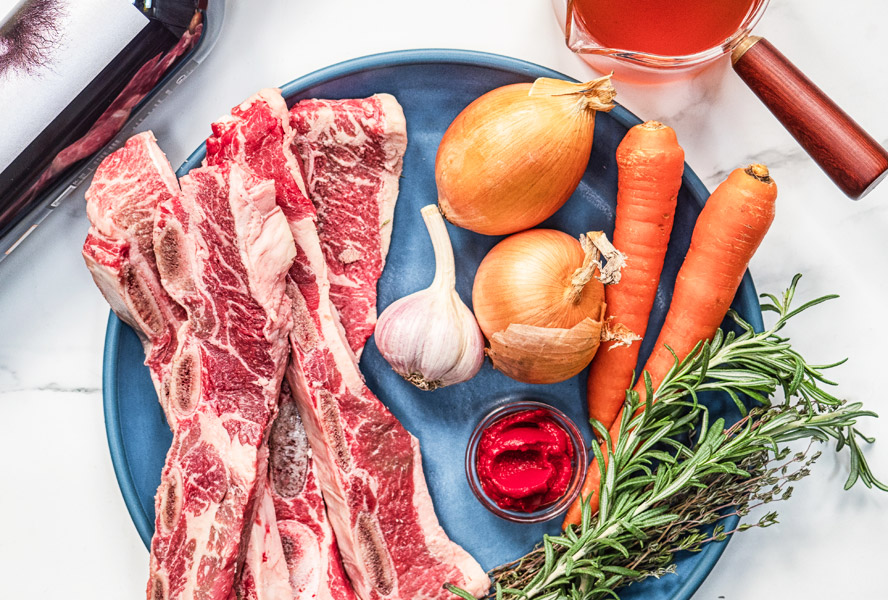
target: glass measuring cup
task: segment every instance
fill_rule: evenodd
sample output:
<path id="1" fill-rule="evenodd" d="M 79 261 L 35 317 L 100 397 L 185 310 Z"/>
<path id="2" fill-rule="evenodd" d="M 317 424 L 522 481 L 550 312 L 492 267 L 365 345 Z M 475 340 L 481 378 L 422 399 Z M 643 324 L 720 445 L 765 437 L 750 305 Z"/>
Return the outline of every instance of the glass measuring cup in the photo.
<path id="1" fill-rule="evenodd" d="M 768 6 L 769 0 L 753 0 L 745 17 L 735 32 L 719 43 L 693 54 L 668 56 L 635 51 L 630 49 L 606 47 L 589 34 L 575 13 L 575 0 L 553 0 L 553 5 L 568 48 L 579 55 L 595 69 L 629 81 L 654 83 L 692 75 L 694 71 L 729 54 L 735 71 L 841 190 L 850 198 L 859 199 L 875 188 L 888 173 L 888 152 L 827 96 L 767 40 L 750 34 Z"/>
<path id="2" fill-rule="evenodd" d="M 580 56 L 597 70 L 605 72 L 614 71 L 617 77 L 628 80 L 651 82 L 660 82 L 666 79 L 685 76 L 729 53 L 747 36 L 758 22 L 769 4 L 769 0 L 753 0 L 745 17 L 735 32 L 723 41 L 709 48 L 689 54 L 669 55 L 642 52 L 626 48 L 607 47 L 596 40 L 587 30 L 577 13 L 575 0 L 553 0 L 552 4 L 569 49 Z"/>

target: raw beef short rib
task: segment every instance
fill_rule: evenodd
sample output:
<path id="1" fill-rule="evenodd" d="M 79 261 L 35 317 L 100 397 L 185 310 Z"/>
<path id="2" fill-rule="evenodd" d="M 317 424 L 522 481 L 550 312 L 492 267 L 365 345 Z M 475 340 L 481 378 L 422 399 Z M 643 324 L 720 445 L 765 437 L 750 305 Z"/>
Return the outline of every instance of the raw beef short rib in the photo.
<path id="1" fill-rule="evenodd" d="M 270 459 L 269 482 L 276 520 L 289 570 L 293 597 L 299 599 L 323 598 L 355 599 L 354 591 L 345 574 L 333 532 L 329 524 L 314 462 L 306 433 L 288 385 L 284 382 L 280 400 L 279 413 L 272 427 L 269 442 Z"/>
<path id="2" fill-rule="evenodd" d="M 310 451 L 290 394 L 286 391 L 281 394 L 281 410 L 271 431 L 269 494 L 273 501 L 277 523 L 265 522 L 264 528 L 278 528 L 289 573 L 293 599 L 354 600 L 354 592 L 344 573 L 334 535 L 329 523 Z M 286 105 L 278 90 L 261 91 L 233 109 L 231 114 L 213 123 L 213 135 L 207 141 L 207 165 L 235 164 L 258 177 L 274 181 L 276 201 L 291 222 L 302 222 L 304 227 L 315 229 L 314 211 L 311 201 L 306 197 L 296 157 L 289 150 L 291 135 L 279 116 L 286 113 Z M 250 557 L 260 555 L 255 551 L 248 554 L 246 570 L 259 571 Z"/>
<path id="3" fill-rule="evenodd" d="M 134 329 L 142 341 L 151 375 L 166 413 L 162 382 L 166 379 L 177 344 L 177 329 L 185 318 L 185 311 L 172 300 L 161 284 L 154 255 L 153 230 L 157 205 L 176 197 L 180 193 L 175 174 L 150 131 L 133 136 L 124 145 L 101 162 L 86 193 L 87 211 L 91 226 L 83 248 L 83 256 L 96 284 L 118 317 Z"/>
<path id="4" fill-rule="evenodd" d="M 293 151 L 301 159 L 308 193 L 317 211 L 318 233 L 327 264 L 331 298 L 342 321 L 350 347 L 359 356 L 366 341 L 374 330 L 376 319 L 376 284 L 383 270 L 390 240 L 402 166 L 407 140 L 406 122 L 401 106 L 390 94 L 377 94 L 367 98 L 340 100 L 309 99 L 299 102 L 290 110 L 290 123 L 294 131 Z"/>
<path id="5" fill-rule="evenodd" d="M 287 360 L 287 334 L 292 324 L 289 301 L 284 293 L 286 272 L 296 254 L 285 218 L 274 202 L 274 187 L 271 181 L 257 180 L 235 166 L 195 168 L 181 182 L 182 194 L 159 203 L 154 232 L 155 256 L 163 285 L 173 299 L 186 310 L 187 319 L 178 330 L 178 346 L 172 362 L 168 411 L 177 415 L 173 441 L 164 466 L 155 506 L 155 534 L 152 540 L 148 597 L 152 600 L 187 598 L 227 599 L 234 584 L 236 568 L 243 559 L 255 509 L 264 491 L 266 466 L 261 449 L 280 394 L 281 375 Z"/>
<path id="6" fill-rule="evenodd" d="M 271 161 L 271 150 L 278 149 L 283 153 L 276 160 L 278 198 L 297 244 L 298 256 L 289 274 L 294 284 L 286 287 L 293 300 L 294 328 L 291 337 L 294 359 L 286 373 L 312 448 L 329 516 L 347 573 L 361 600 L 380 598 L 419 600 L 426 598 L 450 598 L 442 586 L 447 581 L 481 596 L 489 587 L 489 580 L 475 560 L 448 538 L 436 519 L 422 471 L 418 444 L 365 385 L 331 299 L 326 260 L 313 214 L 287 207 L 288 198 L 280 196 L 281 188 L 296 189 L 300 186 L 280 180 L 280 165 L 289 169 L 294 183 L 301 177 L 295 160 L 277 140 L 266 140 L 257 150 L 263 164 Z M 244 103 L 258 109 L 266 107 L 276 113 L 281 125 L 281 140 L 289 139 L 289 121 L 285 106 L 266 92 L 265 100 Z M 213 165 L 222 147 L 208 142 L 208 163 Z M 244 140 L 240 134 L 216 135 L 221 139 Z M 249 140 L 239 146 L 251 148 Z"/>
<path id="7" fill-rule="evenodd" d="M 100 167 L 90 203 L 91 229 L 83 253 L 97 283 L 116 312 L 141 334 L 151 372 L 174 436 L 156 500 L 156 532 L 153 543 L 148 598 L 231 598 L 233 585 L 244 598 L 311 597 L 353 599 L 330 527 L 336 531 L 345 565 L 362 600 L 374 598 L 446 598 L 441 584 L 448 581 L 481 596 L 490 584 L 477 562 L 449 539 L 437 522 L 423 476 L 418 444 L 365 386 L 355 361 L 375 323 L 375 285 L 384 264 L 406 135 L 401 109 L 390 95 L 350 101 L 306 101 L 290 115 L 278 93 L 265 89 L 216 125 L 208 144 L 208 165 L 183 178 L 183 191 L 150 134 L 139 135 Z M 278 389 L 286 357 L 287 332 L 296 362 L 286 369 L 296 397 Z M 293 148 L 300 152 L 309 174 L 310 201 Z M 331 522 L 326 521 L 318 483 L 323 489 Z M 280 399 L 280 414 L 264 443 Z M 153 244 L 150 225 L 157 210 Z M 283 274 L 297 252 L 300 260 Z M 296 319 L 290 327 L 291 302 Z"/>
<path id="8" fill-rule="evenodd" d="M 375 293 L 388 245 L 406 135 L 403 113 L 393 97 L 386 95 L 351 101 L 305 101 L 293 109 L 293 114 L 306 126 L 304 137 L 297 131 L 291 148 L 304 150 L 301 158 L 280 150 L 289 141 L 277 115 L 284 104 L 276 90 L 263 90 L 232 110 L 232 114 L 213 124 L 214 135 L 208 140 L 208 164 L 234 161 L 257 175 L 275 179 L 279 205 L 296 221 L 315 218 L 305 193 L 307 187 L 293 159 L 302 158 L 302 166 L 310 166 L 312 201 L 319 212 L 317 224 L 330 268 L 349 277 L 349 309 L 341 322 L 354 351 L 359 354 L 376 318 Z M 272 477 L 269 485 L 278 521 L 277 528 L 283 541 L 294 598 L 353 598 L 327 518 L 307 440 L 291 397 L 282 393 L 281 412 L 273 428 L 271 454 Z M 288 472 L 286 464 L 298 465 L 299 493 L 288 494 L 274 487 L 274 474 Z M 249 553 L 244 572 L 259 571 L 253 564 L 264 552 Z M 338 129 L 344 117 L 354 125 L 351 135 L 344 139 Z M 362 258 L 349 257 L 345 249 L 363 247 L 371 250 Z M 272 530 L 274 525 L 256 520 L 257 532 Z M 351 156 L 349 169 L 340 164 L 343 151 Z M 345 177 L 344 185 L 336 182 L 339 176 Z"/>
<path id="9" fill-rule="evenodd" d="M 149 368 L 170 427 L 176 430 L 178 413 L 167 411 L 167 404 L 164 399 L 168 392 L 177 331 L 186 319 L 185 311 L 170 298 L 160 281 L 154 253 L 153 232 L 157 204 L 180 194 L 179 186 L 171 167 L 149 131 L 132 137 L 125 145 L 102 162 L 87 193 L 88 213 L 93 224 L 84 247 L 84 257 L 99 287 L 120 318 L 132 326 L 142 339 Z M 245 567 L 236 585 L 241 598 L 252 600 L 293 599 L 286 563 L 277 529 L 261 521 L 271 511 L 273 526 L 273 502 L 269 493 L 259 510 L 251 534 L 257 541 L 250 547 L 254 552 L 246 556 Z"/>
<path id="10" fill-rule="evenodd" d="M 346 570 L 359 598 L 366 600 L 385 598 L 412 600 L 450 597 L 442 585 L 448 581 L 480 596 L 489 589 L 489 579 L 474 559 L 449 539 L 437 521 L 423 475 L 418 442 L 400 424 L 365 385 L 330 297 L 327 263 L 316 228 L 309 219 L 293 219 L 285 209 L 300 254 L 289 274 L 296 286 L 287 286 L 293 300 L 295 329 L 291 336 L 293 356 L 287 375 L 314 454 L 330 521 L 333 527 Z M 293 163 L 285 157 L 284 164 Z"/>

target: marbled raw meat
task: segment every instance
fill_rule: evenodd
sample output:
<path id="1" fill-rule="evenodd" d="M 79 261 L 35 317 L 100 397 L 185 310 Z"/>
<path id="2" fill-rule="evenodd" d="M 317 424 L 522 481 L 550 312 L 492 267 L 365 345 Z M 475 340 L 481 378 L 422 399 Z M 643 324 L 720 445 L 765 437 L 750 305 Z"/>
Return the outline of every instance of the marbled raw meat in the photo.
<path id="1" fill-rule="evenodd" d="M 435 515 L 422 470 L 419 442 L 405 429 L 365 385 L 330 296 L 328 269 L 314 215 L 284 208 L 299 253 L 289 274 L 294 284 L 286 289 L 293 299 L 294 329 L 291 335 L 293 359 L 286 373 L 311 445 L 327 509 L 347 573 L 359 598 L 366 600 L 381 598 L 416 600 L 452 597 L 441 585 L 450 582 L 479 596 L 487 592 L 490 582 L 481 567 L 467 552 L 447 538 Z M 294 181 L 301 175 L 283 143 L 291 135 L 285 105 L 280 97 L 267 94 L 264 102 L 253 104 L 275 110 L 281 123 L 280 138 L 264 142 L 271 148 L 285 148 L 277 163 L 291 171 Z"/>
<path id="2" fill-rule="evenodd" d="M 269 521 L 270 514 L 258 514 L 267 519 L 264 523 L 257 521 L 258 531 L 277 528 L 288 568 L 292 597 L 296 600 L 320 599 L 354 600 L 354 592 L 344 573 L 334 535 L 328 520 L 314 465 L 303 430 L 289 393 L 282 393 L 280 411 L 271 432 L 269 494 L 272 499 L 278 524 Z M 292 222 L 303 221 L 312 228 L 314 209 L 306 195 L 296 159 L 289 150 L 290 137 L 279 117 L 280 110 L 286 113 L 286 106 L 278 90 L 262 90 L 213 124 L 213 134 L 207 141 L 207 165 L 235 164 L 259 177 L 274 180 L 277 203 Z M 252 548 L 249 552 L 244 570 L 247 578 L 254 577 L 251 573 L 260 574 L 266 566 L 256 560 L 266 554 Z M 263 541 L 263 536 L 249 541 L 250 546 Z"/>
<path id="3" fill-rule="evenodd" d="M 379 95 L 368 98 L 342 101 L 304 101 L 293 108 L 290 119 L 303 127 L 295 132 L 292 150 L 301 151 L 302 166 L 308 170 L 312 201 L 318 212 L 318 229 L 330 270 L 338 273 L 346 285 L 339 286 L 344 330 L 353 350 L 359 354 L 376 320 L 376 284 L 383 268 L 388 246 L 403 154 L 406 146 L 406 128 L 402 109 L 390 95 Z M 337 548 L 328 525 L 311 458 L 296 453 L 308 451 L 308 446 L 280 444 L 271 449 L 273 467 L 275 452 L 302 466 L 300 492 L 288 494 L 273 489 L 279 534 L 284 541 L 294 597 L 352 598 L 351 587 L 344 577 Z M 208 141 L 208 163 L 233 160 L 261 176 L 276 178 L 280 204 L 298 220 L 307 212 L 306 185 L 297 166 L 272 159 L 281 150 L 267 140 L 284 139 L 275 134 L 280 127 L 272 112 L 264 109 L 275 92 L 263 91 L 232 110 L 232 115 L 214 123 L 214 134 Z M 278 429 L 290 427 L 290 435 L 281 439 L 302 439 L 302 425 L 297 413 L 283 414 L 288 403 L 282 394 Z M 252 563 L 267 553 L 254 551 L 247 557 L 245 576 L 259 569 Z M 257 518 L 257 532 L 268 531 L 274 526 Z M 370 250 L 361 257 L 353 257 L 355 247 Z M 317 567 L 325 563 L 331 568 L 323 577 Z M 338 134 L 347 120 L 348 136 Z M 284 460 L 277 460 L 283 470 Z"/>
<path id="4" fill-rule="evenodd" d="M 337 600 L 355 599 L 355 594 L 345 574 L 338 548 L 328 520 L 315 465 L 306 433 L 286 380 L 281 392 L 279 413 L 272 427 L 269 442 L 270 461 L 269 486 L 273 500 L 274 514 L 289 569 L 289 580 L 294 599 L 329 598 Z"/>
<path id="5" fill-rule="evenodd" d="M 134 329 L 142 340 L 148 366 L 169 425 L 175 431 L 179 414 L 169 410 L 166 400 L 178 329 L 186 320 L 185 311 L 169 295 L 161 284 L 154 253 L 153 232 L 157 205 L 180 194 L 178 181 L 150 131 L 131 137 L 122 148 L 103 160 L 87 193 L 87 211 L 92 225 L 83 249 L 84 257 L 95 281 L 117 315 Z M 254 566 L 242 572 L 236 583 L 237 593 L 244 599 L 271 600 L 292 598 L 287 567 L 277 529 L 266 524 L 269 505 L 273 517 L 273 505 L 270 494 L 266 493 L 256 517 L 251 535 L 257 536 L 244 563 Z"/>
<path id="6" fill-rule="evenodd" d="M 390 94 L 377 94 L 367 98 L 339 100 L 308 99 L 297 103 L 290 111 L 290 122 L 294 131 L 293 150 L 301 160 L 308 193 L 317 211 L 319 237 L 327 264 L 331 298 L 341 318 L 348 342 L 358 357 L 374 329 L 376 320 L 376 285 L 384 267 L 390 241 L 394 211 L 407 141 L 406 121 L 401 106 Z"/>
<path id="7" fill-rule="evenodd" d="M 296 253 L 284 217 L 274 200 L 274 183 L 257 179 L 233 165 L 197 168 L 181 179 L 181 194 L 159 203 L 154 232 L 155 255 L 163 286 L 188 315 L 178 332 L 178 345 L 171 368 L 168 411 L 177 417 L 172 445 L 166 459 L 155 504 L 155 534 L 152 540 L 148 592 L 149 599 L 195 598 L 226 599 L 231 594 L 237 566 L 242 561 L 255 508 L 264 491 L 265 469 L 261 450 L 268 426 L 277 406 L 282 375 L 287 359 L 287 334 L 292 324 L 289 301 L 284 291 L 286 274 Z"/>
<path id="8" fill-rule="evenodd" d="M 122 147 L 104 159 L 97 169 L 92 182 L 86 193 L 87 213 L 91 226 L 83 247 L 83 256 L 96 284 L 116 314 L 136 331 L 142 341 L 151 375 L 165 412 L 166 405 L 161 383 L 167 379 L 172 358 L 177 346 L 177 329 L 185 319 L 185 312 L 169 295 L 161 283 L 154 256 L 153 235 L 154 220 L 157 205 L 177 196 L 180 192 L 176 176 L 152 134 L 149 130 L 134 136 Z"/>

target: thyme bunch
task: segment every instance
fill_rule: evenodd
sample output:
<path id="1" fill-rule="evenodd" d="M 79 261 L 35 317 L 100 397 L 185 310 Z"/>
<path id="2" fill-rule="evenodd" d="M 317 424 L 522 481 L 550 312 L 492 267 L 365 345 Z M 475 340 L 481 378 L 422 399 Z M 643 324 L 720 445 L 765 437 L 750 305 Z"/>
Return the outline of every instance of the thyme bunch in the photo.
<path id="1" fill-rule="evenodd" d="M 732 312 L 740 333 L 719 331 L 713 340 L 699 344 L 685 360 L 678 360 L 655 391 L 646 372 L 644 399 L 629 391 L 615 444 L 602 424 L 592 421 L 596 433 L 606 442 L 607 462 L 597 444 L 592 445 L 596 460 L 602 465 L 599 510 L 595 516 L 585 502 L 580 527 L 568 527 L 561 535 L 546 535 L 539 546 L 519 560 L 493 569 L 496 599 L 518 598 L 542 600 L 616 598 L 620 586 L 674 571 L 674 554 L 680 550 L 698 551 L 708 541 L 724 539 L 729 533 L 720 522 L 727 515 L 747 516 L 753 508 L 792 496 L 792 483 L 808 475 L 810 466 L 821 454 L 810 452 L 814 442 L 834 441 L 837 453 L 847 446 L 851 458 L 845 490 L 859 480 L 865 485 L 888 491 L 888 487 L 873 476 L 860 446 L 860 441 L 873 442 L 857 429 L 858 419 L 877 416 L 859 403 L 845 403 L 827 390 L 834 385 L 821 371 L 837 365 L 811 365 L 781 334 L 788 321 L 800 313 L 836 296 L 823 296 L 794 308 L 792 303 L 800 276 L 796 276 L 781 297 L 763 293 L 762 311 L 777 313 L 774 325 L 761 333 Z M 722 391 L 732 398 L 743 417 L 730 426 L 721 418 L 710 421 L 710 412 L 698 395 L 710 391 Z M 776 513 L 770 511 L 756 523 L 739 525 L 739 530 L 776 524 Z M 808 450 L 792 454 L 787 442 L 807 438 Z M 759 404 L 748 412 L 743 397 L 751 398 Z M 469 599 L 463 590 L 447 585 L 454 594 Z M 779 390 L 784 400 L 773 400 Z"/>

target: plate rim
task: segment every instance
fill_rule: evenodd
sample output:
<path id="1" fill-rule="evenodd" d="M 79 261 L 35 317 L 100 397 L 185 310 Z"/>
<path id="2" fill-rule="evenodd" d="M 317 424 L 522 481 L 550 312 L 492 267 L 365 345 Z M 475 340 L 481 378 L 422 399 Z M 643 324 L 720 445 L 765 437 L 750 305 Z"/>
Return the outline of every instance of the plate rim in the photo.
<path id="1" fill-rule="evenodd" d="M 423 48 L 383 52 L 345 60 L 322 68 L 292 80 L 280 87 L 282 94 L 288 97 L 317 85 L 363 72 L 392 67 L 422 64 L 449 64 L 496 69 L 530 77 L 546 76 L 576 81 L 576 79 L 544 66 L 525 60 L 498 54 L 464 49 Z M 107 438 L 115 476 L 129 514 L 146 548 L 149 548 L 154 526 L 138 497 L 123 442 L 117 391 L 119 383 L 116 370 L 122 321 L 110 310 L 103 353 L 103 406 Z M 670 600 L 689 600 L 712 571 L 733 535 L 729 533 L 724 540 L 708 542 L 697 555 L 699 559 L 688 573 L 682 585 L 678 587 Z M 692 198 L 702 207 L 711 193 L 686 161 L 682 183 L 688 185 Z M 750 273 L 747 268 L 738 291 L 743 301 L 753 306 L 759 305 L 757 292 Z M 180 176 L 199 164 L 206 155 L 205 140 L 188 156 L 175 173 Z M 609 114 L 624 126 L 631 127 L 643 121 L 617 102 Z M 764 328 L 761 310 L 753 310 L 749 322 L 757 332 Z M 739 523 L 739 516 L 733 515 L 724 518 L 722 522 L 728 532 L 732 532 Z"/>

